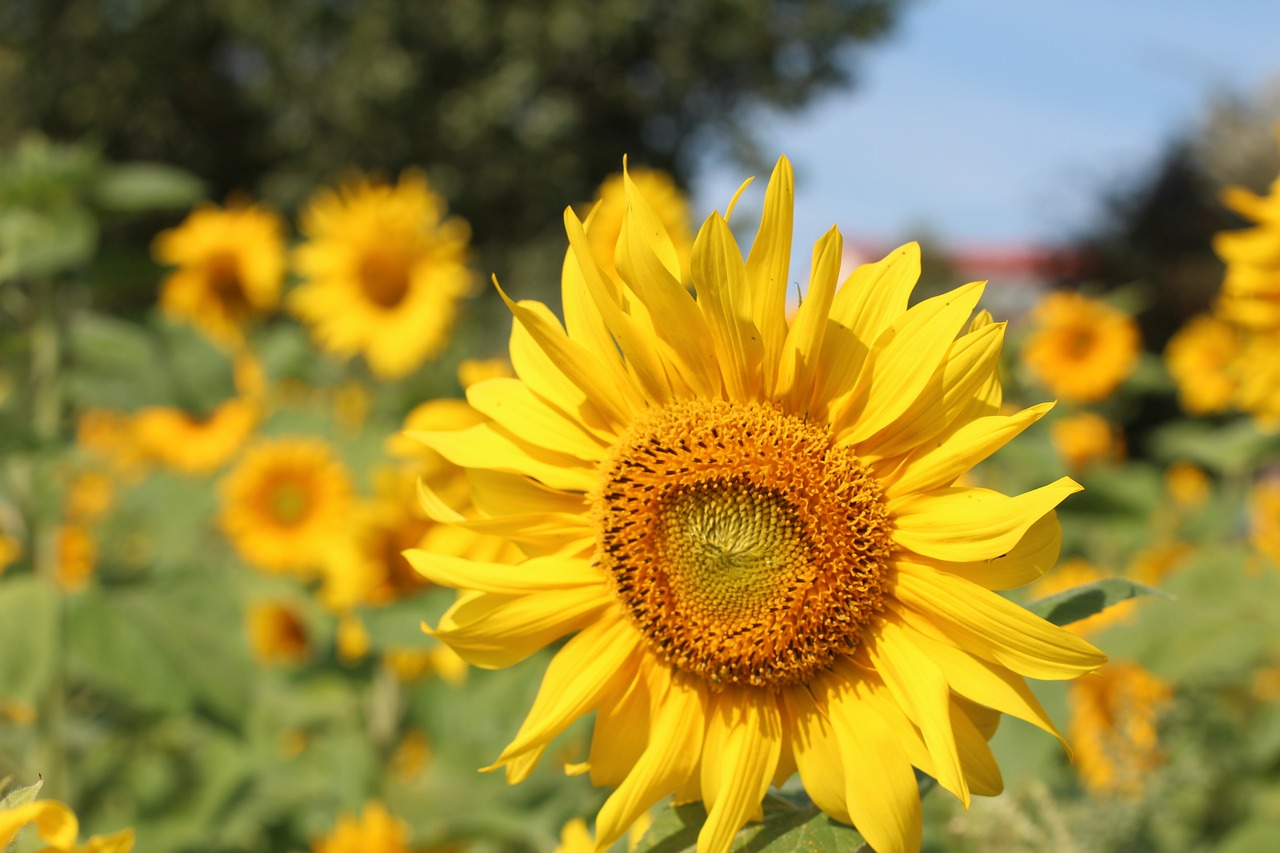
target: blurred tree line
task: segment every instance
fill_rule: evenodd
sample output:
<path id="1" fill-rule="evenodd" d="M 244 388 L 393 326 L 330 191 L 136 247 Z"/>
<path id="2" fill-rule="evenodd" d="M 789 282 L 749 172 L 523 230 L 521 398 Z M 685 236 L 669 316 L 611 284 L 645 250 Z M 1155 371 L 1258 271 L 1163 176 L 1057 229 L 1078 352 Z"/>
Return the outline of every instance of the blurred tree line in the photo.
<path id="1" fill-rule="evenodd" d="M 559 209 L 589 200 L 600 179 L 620 168 L 621 156 L 670 171 L 684 184 L 708 146 L 751 160 L 751 107 L 799 108 L 825 89 L 849 84 L 862 50 L 888 33 L 904 0 L 491 0 L 405 1 L 401 0 L 214 0 L 204 3 L 158 0 L 0 0 L 0 150 L 32 130 L 59 140 L 90 140 L 112 161 L 153 160 L 184 167 L 206 180 L 213 201 L 242 190 L 291 211 L 319 184 L 335 181 L 351 168 L 376 169 L 393 178 L 405 166 L 419 166 L 473 228 L 478 269 L 518 283 L 522 295 L 556 280 L 563 239 Z M 125 311 L 151 303 L 154 279 L 98 289 L 100 308 Z M 159 226 L 135 222 L 135 231 Z"/>

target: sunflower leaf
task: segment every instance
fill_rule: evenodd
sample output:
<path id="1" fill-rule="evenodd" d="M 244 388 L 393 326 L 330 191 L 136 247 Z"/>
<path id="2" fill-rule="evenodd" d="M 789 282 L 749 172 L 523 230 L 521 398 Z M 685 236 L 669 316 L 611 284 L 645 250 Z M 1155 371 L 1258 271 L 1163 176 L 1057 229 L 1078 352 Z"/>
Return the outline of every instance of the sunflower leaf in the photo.
<path id="1" fill-rule="evenodd" d="M 1110 578 L 1070 589 L 1025 605 L 1030 611 L 1056 625 L 1062 626 L 1085 619 L 1123 601 L 1145 595 L 1169 599 L 1174 597 L 1161 590 L 1122 578 Z"/>
<path id="2" fill-rule="evenodd" d="M 730 850 L 754 853 L 790 853 L 822 851 L 859 851 L 865 848 L 861 836 L 852 828 L 834 821 L 814 806 L 799 806 L 795 802 L 771 794 L 764 800 L 764 821 L 745 826 L 733 841 Z M 683 853 L 696 847 L 698 833 L 706 819 L 706 812 L 701 802 L 676 806 L 668 806 L 657 813 L 651 826 L 632 853 Z"/>

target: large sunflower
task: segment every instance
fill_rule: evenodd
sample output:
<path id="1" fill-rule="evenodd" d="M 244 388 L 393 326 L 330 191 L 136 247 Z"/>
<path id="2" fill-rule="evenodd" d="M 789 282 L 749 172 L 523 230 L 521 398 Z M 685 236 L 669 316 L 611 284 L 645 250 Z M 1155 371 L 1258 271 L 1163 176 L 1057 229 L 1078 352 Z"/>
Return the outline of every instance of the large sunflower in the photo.
<path id="1" fill-rule="evenodd" d="M 301 214 L 301 229 L 308 240 L 297 250 L 296 266 L 305 281 L 289 295 L 289 308 L 309 325 L 321 348 L 345 357 L 363 353 L 373 373 L 382 378 L 397 378 L 410 372 L 445 346 L 461 298 L 471 293 L 475 283 L 466 263 L 470 232 L 465 220 L 446 216 L 444 201 L 430 189 L 423 173 L 407 170 L 395 187 L 361 178 L 344 184 L 339 191 L 321 189 Z"/>
<path id="2" fill-rule="evenodd" d="M 195 208 L 179 227 L 158 234 L 151 250 L 158 261 L 178 267 L 162 283 L 159 301 L 163 313 L 193 325 L 210 339 L 227 346 L 240 343 L 247 320 L 275 309 L 279 300 L 285 266 L 284 224 L 276 214 L 257 205 L 235 204 L 224 209 L 210 204 Z"/>
<path id="3" fill-rule="evenodd" d="M 738 829 L 759 812 L 766 789 L 798 772 L 813 801 L 838 821 L 854 824 L 880 853 L 917 849 L 922 837 L 915 766 L 963 800 L 1001 790 L 1000 772 L 986 743 L 998 710 L 1057 733 L 1022 677 L 1065 679 L 1097 668 L 1105 658 L 1085 641 L 1030 614 L 993 591 L 1034 580 L 1056 559 L 1061 537 L 1053 507 L 1080 487 L 1067 478 L 1016 497 L 953 485 L 960 476 L 1047 412 L 1047 403 L 1005 417 L 996 369 L 1004 328 L 973 312 L 983 286 L 977 282 L 906 308 L 920 268 L 914 244 L 856 270 L 837 288 L 843 240 L 834 228 L 816 244 L 808 293 L 793 321 L 786 319 L 794 178 L 785 158 L 773 172 L 755 245 L 744 262 L 724 217 L 714 213 L 701 228 L 692 255 L 693 296 L 680 284 L 676 252 L 648 203 L 628 181 L 628 213 L 619 238 L 617 280 L 600 273 L 582 225 L 570 210 L 564 215 L 571 248 L 563 268 L 564 327 L 540 302 L 513 302 L 511 357 L 518 378 L 490 380 L 468 388 L 469 403 L 489 420 L 466 430 L 423 433 L 428 445 L 469 471 L 480 520 L 464 520 L 428 492 L 425 500 L 436 517 L 509 536 L 528 557 L 514 567 L 416 551 L 409 558 L 431 581 L 463 591 L 432 632 L 477 667 L 506 667 L 567 635 L 518 734 L 496 760 L 511 781 L 525 779 L 552 739 L 578 717 L 596 712 L 589 762 L 593 782 L 617 787 L 596 817 L 597 850 L 617 839 L 648 808 L 668 794 L 705 802 L 709 814 L 697 841 L 701 853 L 725 852 Z"/>

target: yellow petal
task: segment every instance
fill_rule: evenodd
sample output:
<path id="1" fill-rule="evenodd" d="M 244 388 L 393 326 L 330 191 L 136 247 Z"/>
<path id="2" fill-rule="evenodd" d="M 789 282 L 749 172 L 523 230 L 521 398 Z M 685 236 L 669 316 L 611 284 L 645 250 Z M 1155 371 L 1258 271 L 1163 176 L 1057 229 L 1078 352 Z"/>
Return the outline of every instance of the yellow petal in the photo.
<path id="1" fill-rule="evenodd" d="M 520 380 L 512 378 L 495 378 L 472 385 L 466 392 L 467 400 L 475 409 L 509 431 L 520 436 L 530 443 L 583 460 L 598 461 L 607 454 L 607 446 L 582 428 L 577 421 L 566 416 L 540 399 Z"/>
<path id="2" fill-rule="evenodd" d="M 910 610 L 902 610 L 899 615 L 914 633 L 913 642 L 927 650 L 931 658 L 943 669 L 952 691 L 978 704 L 1023 720 L 1053 735 L 1062 741 L 1062 737 L 1043 708 L 1022 677 L 1000 665 L 986 661 L 955 646 L 946 633 L 929 623 L 927 617 Z"/>
<path id="3" fill-rule="evenodd" d="M 697 295 L 697 303 L 705 318 L 720 366 L 722 379 L 731 399 L 742 400 L 752 399 L 759 390 L 762 346 L 759 334 L 752 320 L 750 298 L 743 259 L 726 222 L 714 213 L 705 222 L 695 240 L 691 258 L 691 272 Z"/>
<path id="4" fill-rule="evenodd" d="M 434 630 L 423 626 L 427 633 L 445 642 L 467 662 L 482 668 L 502 668 L 520 661 L 557 639 L 584 626 L 610 605 L 598 588 L 579 587 L 565 590 L 551 590 L 523 596 L 511 596 L 477 592 L 463 592 L 442 617 Z"/>
<path id="5" fill-rule="evenodd" d="M 1053 408 L 1054 403 L 1043 403 L 1010 416 L 990 416 L 970 422 L 951 435 L 938 447 L 924 448 L 905 462 L 896 479 L 886 484 L 884 494 L 887 499 L 916 492 L 925 492 L 951 485 L 964 473 L 1002 447 Z"/>
<path id="6" fill-rule="evenodd" d="M 1055 508 L 1065 497 L 1080 490 L 1080 486 L 1069 478 L 1063 479 L 1013 498 L 987 489 L 952 488 L 908 495 L 887 502 L 895 524 L 894 541 L 901 546 L 930 557 L 957 562 L 991 559 L 1001 556 L 1015 546 L 1030 526 Z"/>
<path id="7" fill-rule="evenodd" d="M 537 512 L 551 512 L 584 514 L 588 507 L 581 492 L 566 492 L 550 488 L 520 475 L 473 468 L 466 473 L 472 487 L 472 500 L 477 510 L 491 516 L 526 514 Z"/>
<path id="8" fill-rule="evenodd" d="M 918 853 L 922 838 L 922 815 L 918 789 L 911 763 L 897 735 L 876 712 L 858 697 L 850 685 L 833 683 L 836 679 L 821 675 L 814 684 L 825 688 L 827 713 L 840 746 L 841 758 L 845 769 L 846 801 L 855 826 L 876 853 Z"/>
<path id="9" fill-rule="evenodd" d="M 77 848 L 72 853 L 130 853 L 133 849 L 135 841 L 134 831 L 130 828 L 112 834 L 108 836 L 92 836 L 83 847 Z M 46 853 L 53 853 L 54 848 L 50 848 Z"/>
<path id="10" fill-rule="evenodd" d="M 1003 791 L 1002 773 L 986 739 L 964 710 L 955 703 L 950 703 L 951 722 L 956 744 L 967 781 L 972 793 L 983 796 L 996 796 Z"/>
<path id="11" fill-rule="evenodd" d="M 984 282 L 974 282 L 919 303 L 890 326 L 873 345 L 868 360 L 845 404 L 833 412 L 833 423 L 843 444 L 860 444 L 905 415 L 916 398 L 922 393 L 954 342 L 957 334 L 968 320 L 982 293 Z"/>
<path id="12" fill-rule="evenodd" d="M 910 294 L 920 274 L 919 245 L 910 243 L 892 252 L 879 262 L 858 266 L 844 281 L 834 297 L 823 342 L 819 373 L 810 409 L 820 419 L 829 419 L 831 405 L 854 387 L 872 345 L 891 324 L 906 312 Z"/>
<path id="13" fill-rule="evenodd" d="M 595 263 L 590 245 L 580 222 L 571 208 L 565 208 L 564 219 L 567 235 L 585 279 L 589 293 L 606 325 L 636 376 L 640 387 L 647 398 L 658 403 L 668 402 L 671 398 L 671 387 L 655 341 L 650 322 L 640 322 L 628 315 L 621 304 L 615 288 L 608 283 Z"/>
<path id="14" fill-rule="evenodd" d="M 62 803 L 51 800 L 36 800 L 10 809 L 0 810 L 0 850 L 14 841 L 21 829 L 34 822 L 41 839 L 52 844 L 56 847 L 69 848 L 75 845 L 79 827 L 75 814 Z"/>
<path id="15" fill-rule="evenodd" d="M 573 248 L 569 247 L 566 251 L 562 267 L 562 309 L 566 331 L 570 338 L 591 352 L 608 371 L 607 381 L 617 385 L 630 385 L 630 379 L 622 363 L 618 358 L 616 345 L 588 289 L 586 280 Z M 590 233 L 595 214 L 599 208 L 598 204 L 584 224 L 584 228 Z"/>
<path id="16" fill-rule="evenodd" d="M 712 717 L 709 721 L 701 769 L 701 783 L 704 800 L 708 805 L 708 817 L 698 835 L 697 853 L 726 853 L 733 838 L 750 817 L 759 810 L 778 763 L 782 741 L 781 719 L 775 694 L 750 688 L 727 687 L 715 695 Z"/>
<path id="17" fill-rule="evenodd" d="M 807 688 L 783 690 L 788 738 L 805 791 L 816 805 L 826 814 L 838 821 L 853 825 L 845 800 L 845 770 L 840 758 L 839 745 L 825 713 L 815 702 Z"/>
<path id="18" fill-rule="evenodd" d="M 503 765 L 525 752 L 546 745 L 576 720 L 596 709 L 602 697 L 614 688 L 614 679 L 632 677 L 639 651 L 639 635 L 626 619 L 603 619 L 585 628 L 566 643 L 549 664 L 532 707 L 516 736 L 500 755 L 494 767 Z"/>
<path id="19" fill-rule="evenodd" d="M 1106 656 L 1079 637 L 1034 615 L 997 594 L 955 576 L 904 563 L 900 564 L 893 595 L 910 609 L 944 625 L 944 629 L 958 639 L 958 644 L 1023 675 L 1041 679 L 1071 678 L 1094 670 L 1106 662 Z"/>
<path id="20" fill-rule="evenodd" d="M 529 476 L 553 488 L 588 492 L 595 486 L 598 477 L 593 464 L 526 442 L 507 429 L 492 423 L 484 423 L 465 429 L 440 432 L 412 432 L 407 434 L 422 441 L 454 464 L 464 468 L 487 469 Z"/>
<path id="21" fill-rule="evenodd" d="M 1062 538 L 1061 526 L 1055 512 L 1050 512 L 1035 522 L 1009 552 L 995 559 L 968 562 L 926 561 L 939 570 L 954 574 L 992 590 L 1012 589 L 1036 580 L 1056 565 L 1061 550 Z"/>
<path id="22" fill-rule="evenodd" d="M 636 677 L 623 687 L 617 696 L 605 700 L 596 714 L 588 760 L 591 782 L 597 786 L 618 787 L 638 761 L 649 742 L 651 697 L 647 678 Z"/>
<path id="23" fill-rule="evenodd" d="M 905 630 L 892 619 L 884 619 L 866 648 L 875 669 L 908 717 L 920 730 L 932 760 L 935 777 L 941 786 L 955 794 L 967 808 L 969 803 L 969 794 L 951 726 L 949 688 L 946 680 L 936 664 L 913 643 Z"/>
<path id="24" fill-rule="evenodd" d="M 404 551 L 404 556 L 413 568 L 429 580 L 446 587 L 509 595 L 522 595 L 552 589 L 566 589 L 589 586 L 600 587 L 602 597 L 608 595 L 604 588 L 605 579 L 600 569 L 583 560 L 541 557 L 527 560 L 517 565 L 482 562 L 415 549 Z"/>
<path id="25" fill-rule="evenodd" d="M 843 240 L 838 230 L 834 226 L 815 244 L 809 286 L 784 343 L 777 381 L 776 396 L 788 411 L 804 411 L 811 397 L 823 340 L 843 254 Z"/>
<path id="26" fill-rule="evenodd" d="M 780 157 L 768 183 L 762 218 L 750 253 L 746 262 L 746 279 L 751 295 L 752 319 L 761 336 L 765 395 L 772 398 L 776 375 L 787 331 L 785 304 L 789 277 L 794 205 L 794 174 L 787 158 Z"/>
<path id="27" fill-rule="evenodd" d="M 653 710 L 653 722 L 646 748 L 632 770 L 600 809 L 596 819 L 596 851 L 602 851 L 623 835 L 635 820 L 666 795 L 683 787 L 688 779 L 696 776 L 705 730 L 708 699 L 704 685 L 691 679 L 673 678 Z"/>

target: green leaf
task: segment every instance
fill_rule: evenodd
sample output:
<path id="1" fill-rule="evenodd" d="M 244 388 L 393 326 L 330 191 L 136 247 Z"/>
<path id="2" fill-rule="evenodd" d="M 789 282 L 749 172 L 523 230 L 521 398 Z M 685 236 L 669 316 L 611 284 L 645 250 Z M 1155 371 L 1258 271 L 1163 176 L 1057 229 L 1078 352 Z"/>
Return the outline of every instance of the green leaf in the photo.
<path id="1" fill-rule="evenodd" d="M 66 205 L 55 209 L 40 211 L 20 207 L 0 211 L 0 280 L 42 277 L 77 268 L 87 263 L 96 252 L 98 240 L 98 223 L 86 209 L 75 205 Z"/>
<path id="2" fill-rule="evenodd" d="M 43 699 L 55 669 L 58 645 L 58 624 L 59 592 L 42 578 L 26 574 L 0 581 L 0 694 L 7 698 L 39 703 Z"/>
<path id="3" fill-rule="evenodd" d="M 1123 601 L 1146 595 L 1169 599 L 1174 597 L 1165 592 L 1127 579 L 1111 578 L 1076 587 L 1030 603 L 1026 606 L 1030 611 L 1055 624 L 1061 626 L 1085 619 Z"/>
<path id="4" fill-rule="evenodd" d="M 1251 471 L 1263 460 L 1273 457 L 1280 448 L 1280 434 L 1261 432 L 1251 419 L 1241 418 L 1232 422 L 1194 421 L 1178 421 L 1162 427 L 1153 435 L 1152 446 L 1156 456 L 1165 459 L 1190 461 L 1221 474 L 1230 474 Z"/>
<path id="5" fill-rule="evenodd" d="M 868 850 L 856 830 L 833 820 L 815 806 L 798 805 L 778 796 L 768 795 L 764 803 L 764 821 L 745 826 L 735 838 L 730 850 L 757 853 L 818 853 L 822 851 L 857 851 Z M 655 816 L 651 826 L 632 853 L 681 853 L 695 848 L 698 833 L 706 819 L 706 812 L 701 802 L 663 808 Z"/>
<path id="6" fill-rule="evenodd" d="M 204 194 L 204 184 L 193 175 L 183 170 L 163 164 L 139 162 L 112 167 L 95 186 L 94 200 L 101 208 L 112 211 L 129 212 L 180 209 L 188 207 L 201 199 Z"/>
<path id="7" fill-rule="evenodd" d="M 43 786 L 43 779 L 41 778 L 31 785 L 13 789 L 0 800 L 0 811 L 12 809 L 35 800 Z M 7 782 L 7 778 L 0 781 Z"/>

